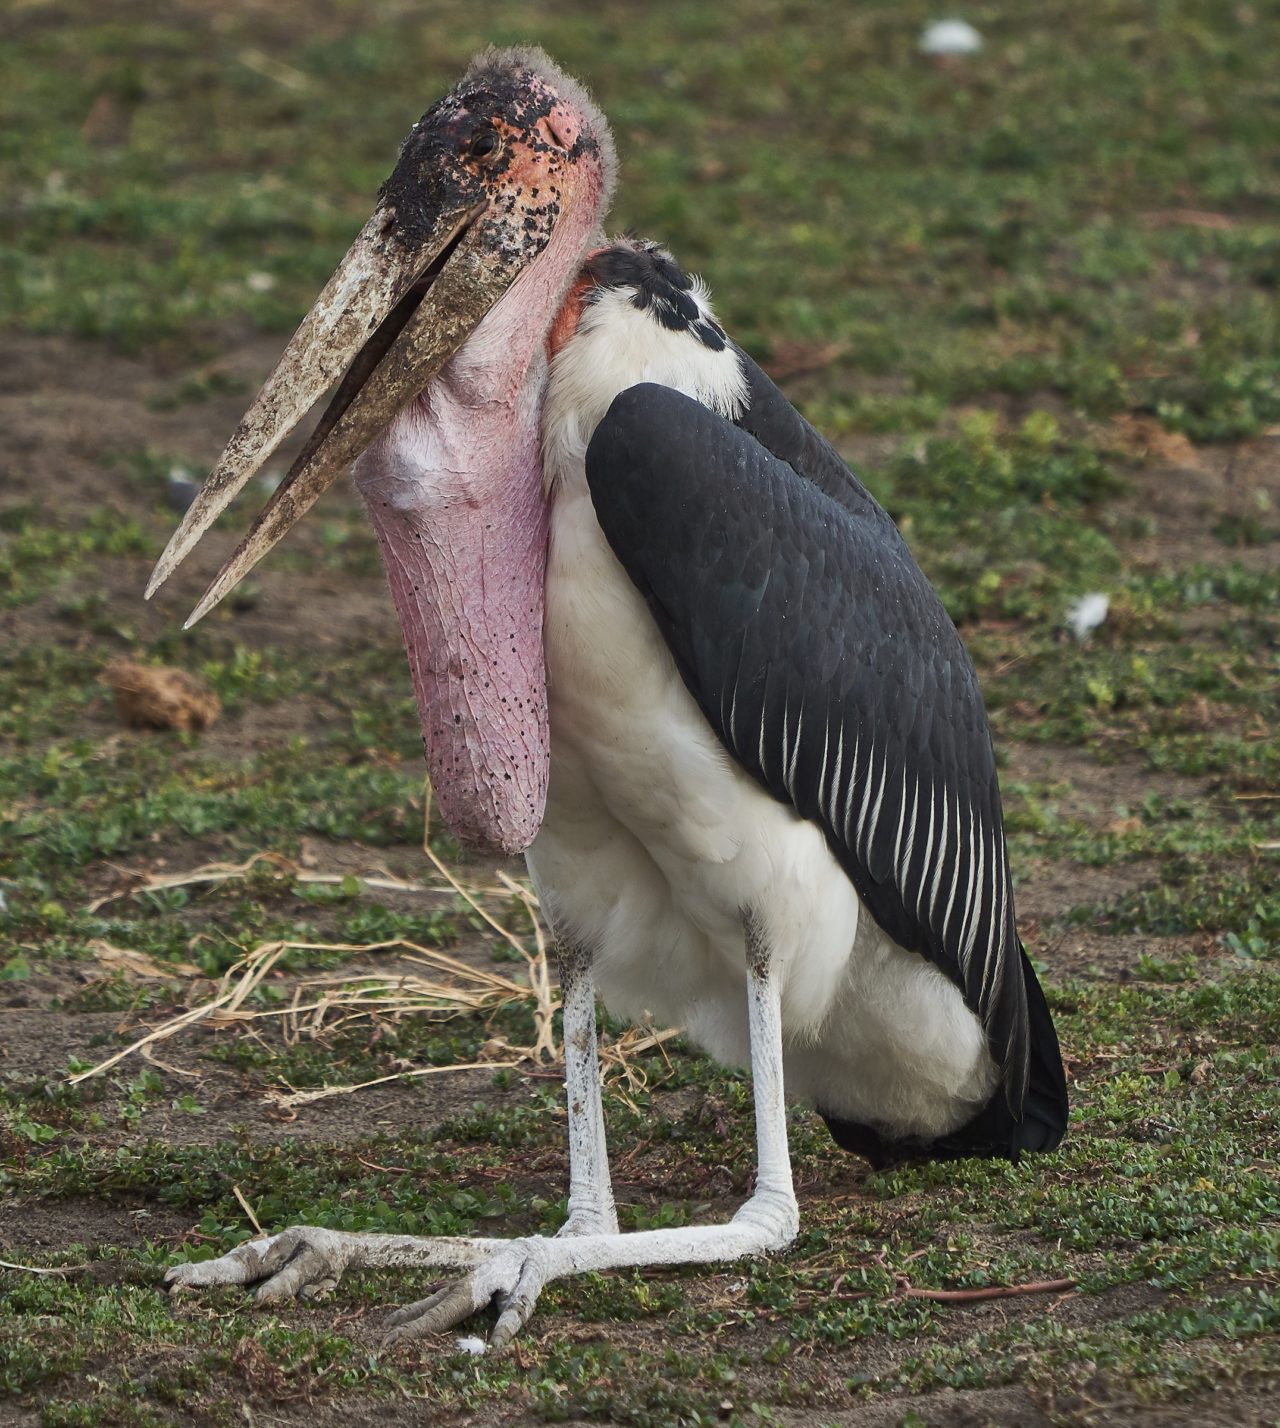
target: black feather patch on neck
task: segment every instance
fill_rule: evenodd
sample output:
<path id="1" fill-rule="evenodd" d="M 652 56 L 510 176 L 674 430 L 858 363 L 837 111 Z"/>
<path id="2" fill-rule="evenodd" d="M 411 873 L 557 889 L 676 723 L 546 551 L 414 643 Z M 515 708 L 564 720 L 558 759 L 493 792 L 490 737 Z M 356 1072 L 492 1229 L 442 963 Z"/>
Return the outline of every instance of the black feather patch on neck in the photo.
<path id="1" fill-rule="evenodd" d="M 619 242 L 594 254 L 585 265 L 585 272 L 596 284 L 585 296 L 586 303 L 596 302 L 608 290 L 630 289 L 632 306 L 647 313 L 664 328 L 674 332 L 687 332 L 711 351 L 722 351 L 726 345 L 726 336 L 719 324 L 705 315 L 693 292 L 693 281 L 658 244 L 647 242 Z"/>

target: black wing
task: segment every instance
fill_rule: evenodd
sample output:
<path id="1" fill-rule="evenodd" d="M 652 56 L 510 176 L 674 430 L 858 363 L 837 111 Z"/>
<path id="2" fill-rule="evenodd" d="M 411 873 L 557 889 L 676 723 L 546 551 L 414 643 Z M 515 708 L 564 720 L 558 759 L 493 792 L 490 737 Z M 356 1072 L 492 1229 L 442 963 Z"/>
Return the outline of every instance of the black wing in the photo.
<path id="1" fill-rule="evenodd" d="M 663 386 L 638 385 L 616 398 L 589 445 L 586 470 L 598 520 L 616 555 L 648 603 L 690 691 L 726 748 L 769 792 L 818 825 L 878 924 L 901 946 L 924 954 L 953 980 L 983 1024 L 1002 1070 L 1008 1111 L 1019 1118 L 1029 1078 L 1028 979 L 1016 931 L 994 756 L 976 675 L 955 629 L 891 520 L 828 445 L 795 413 L 754 364 L 745 363 L 752 386 L 752 405 L 736 427 L 693 400 Z M 1047 1016 L 1041 1000 L 1033 1010 L 1037 1032 Z"/>

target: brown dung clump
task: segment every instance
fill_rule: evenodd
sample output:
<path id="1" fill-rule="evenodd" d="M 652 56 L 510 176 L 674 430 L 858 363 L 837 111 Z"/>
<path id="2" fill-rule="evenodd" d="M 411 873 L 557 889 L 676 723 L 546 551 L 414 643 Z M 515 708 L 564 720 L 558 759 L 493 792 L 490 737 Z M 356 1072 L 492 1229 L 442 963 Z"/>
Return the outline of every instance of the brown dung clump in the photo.
<path id="1" fill-rule="evenodd" d="M 115 660 L 104 669 L 102 679 L 113 689 L 117 712 L 122 722 L 133 728 L 176 729 L 184 731 L 203 731 L 215 722 L 221 710 L 220 699 L 204 681 L 185 671 L 168 667 L 145 665 L 126 660 Z"/>

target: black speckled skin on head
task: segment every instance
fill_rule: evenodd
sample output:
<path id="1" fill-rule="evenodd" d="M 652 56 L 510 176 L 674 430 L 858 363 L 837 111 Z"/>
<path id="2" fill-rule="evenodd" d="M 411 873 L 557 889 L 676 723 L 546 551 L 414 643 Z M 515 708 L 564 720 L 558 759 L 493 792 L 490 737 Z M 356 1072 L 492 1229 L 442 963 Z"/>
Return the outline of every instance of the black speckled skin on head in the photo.
<path id="1" fill-rule="evenodd" d="M 543 135 L 540 127 L 550 122 L 559 100 L 549 87 L 503 64 L 476 66 L 456 88 L 426 111 L 404 140 L 394 169 L 379 191 L 379 205 L 395 210 L 397 232 L 408 242 L 417 241 L 441 208 L 487 200 L 496 211 L 515 203 L 515 183 L 507 184 L 513 153 L 505 139 L 518 134 L 523 152 L 545 158 L 548 178 L 541 192 L 524 196 L 524 226 L 533 252 L 546 245 L 562 204 L 556 177 L 588 155 L 599 156 L 599 143 L 589 130 L 581 130 L 566 151 Z M 490 153 L 477 154 L 472 146 L 484 146 L 490 134 L 498 141 Z"/>

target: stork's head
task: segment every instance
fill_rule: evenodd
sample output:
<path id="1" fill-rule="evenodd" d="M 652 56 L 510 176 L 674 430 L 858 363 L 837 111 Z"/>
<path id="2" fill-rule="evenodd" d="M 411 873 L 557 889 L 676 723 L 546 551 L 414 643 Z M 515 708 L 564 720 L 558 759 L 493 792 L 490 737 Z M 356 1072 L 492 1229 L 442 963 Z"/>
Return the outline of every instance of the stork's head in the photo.
<path id="1" fill-rule="evenodd" d="M 328 408 L 286 477 L 187 622 L 194 623 L 228 593 L 353 461 L 383 552 L 413 672 L 431 773 L 445 817 L 466 842 L 513 852 L 529 844 L 541 820 L 547 773 L 546 706 L 541 637 L 546 530 L 538 456 L 538 420 L 548 333 L 588 250 L 597 244 L 616 169 L 608 126 L 583 89 L 535 48 L 487 52 L 474 61 L 462 81 L 412 128 L 372 215 L 294 335 L 157 564 L 147 594 L 152 595 L 326 389 L 342 376 Z"/>

